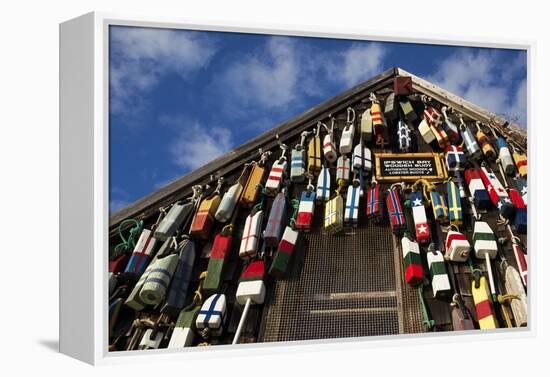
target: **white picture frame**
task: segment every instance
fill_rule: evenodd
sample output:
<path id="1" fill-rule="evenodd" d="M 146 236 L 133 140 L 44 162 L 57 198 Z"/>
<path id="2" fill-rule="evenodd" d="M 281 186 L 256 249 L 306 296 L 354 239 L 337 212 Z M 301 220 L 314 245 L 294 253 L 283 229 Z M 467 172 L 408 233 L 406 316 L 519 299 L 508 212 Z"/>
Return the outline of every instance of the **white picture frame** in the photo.
<path id="1" fill-rule="evenodd" d="M 414 33 L 401 34 L 367 33 L 362 30 L 329 30 L 307 27 L 292 28 L 273 25 L 242 25 L 233 23 L 215 24 L 197 23 L 187 20 L 135 17 L 93 12 L 60 24 L 60 341 L 60 352 L 91 364 L 127 363 L 152 357 L 166 359 L 198 358 L 269 353 L 274 352 L 290 352 L 298 346 L 303 350 L 337 350 L 349 347 L 377 347 L 402 342 L 414 342 L 418 344 L 534 336 L 537 320 L 534 302 L 530 301 L 530 319 L 528 328 L 495 330 L 464 335 L 455 333 L 385 336 L 285 343 L 244 344 L 235 346 L 200 347 L 177 350 L 153 350 L 109 353 L 107 330 L 108 304 L 107 270 L 109 209 L 108 151 L 108 89 L 108 38 L 109 26 L 115 25 L 270 34 L 276 35 L 309 36 L 364 40 L 437 44 L 462 46 L 523 49 L 527 51 L 528 67 L 528 130 L 530 151 L 534 151 L 531 105 L 532 59 L 535 44 L 531 41 L 448 38 L 434 39 Z M 533 246 L 528 256 L 530 279 L 537 280 L 536 251 Z M 530 206 L 529 221 L 536 217 L 536 207 Z M 536 184 L 531 184 L 530 201 L 534 201 Z M 537 287 L 530 287 L 530 297 L 536 297 Z"/>

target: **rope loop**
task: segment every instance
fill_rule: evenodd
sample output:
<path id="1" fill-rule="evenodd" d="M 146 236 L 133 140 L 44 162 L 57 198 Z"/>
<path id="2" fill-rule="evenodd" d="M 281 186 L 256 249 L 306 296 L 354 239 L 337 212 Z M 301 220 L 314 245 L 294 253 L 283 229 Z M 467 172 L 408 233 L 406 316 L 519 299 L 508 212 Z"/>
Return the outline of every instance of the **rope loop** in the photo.
<path id="1" fill-rule="evenodd" d="M 115 255 L 119 256 L 118 255 L 127 251 L 134 249 L 136 244 L 137 238 L 141 233 L 143 229 L 143 221 L 130 218 L 131 219 L 126 219 L 120 223 L 119 228 L 119 235 L 122 242 L 115 246 Z M 123 231 L 126 225 L 131 223 L 134 225 L 129 229 L 128 236 L 129 237 L 125 237 Z"/>

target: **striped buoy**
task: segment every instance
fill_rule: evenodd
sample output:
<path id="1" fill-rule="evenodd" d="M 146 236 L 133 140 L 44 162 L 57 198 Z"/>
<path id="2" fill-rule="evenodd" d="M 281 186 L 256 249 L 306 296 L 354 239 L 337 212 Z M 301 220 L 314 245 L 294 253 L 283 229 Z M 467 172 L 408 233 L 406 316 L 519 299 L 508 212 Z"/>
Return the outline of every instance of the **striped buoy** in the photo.
<path id="1" fill-rule="evenodd" d="M 420 133 L 425 143 L 428 144 L 432 143 L 436 138 L 431 127 L 429 125 L 426 119 L 424 117 L 418 126 L 418 130 Z"/>
<path id="2" fill-rule="evenodd" d="M 160 253 L 165 247 L 165 245 L 175 242 L 172 238 L 165 241 L 163 245 L 159 251 L 154 257 L 145 270 L 139 279 L 126 299 L 124 304 L 133 309 L 137 311 L 140 311 L 145 308 L 146 304 L 141 300 L 140 296 L 140 292 L 147 277 L 150 272 L 154 266 L 154 262 L 158 259 L 159 255 L 164 255 Z"/>
<path id="3" fill-rule="evenodd" d="M 413 122 L 417 120 L 418 118 L 417 114 L 416 114 L 412 105 L 410 101 L 406 99 L 401 99 L 399 102 L 401 110 L 403 114 L 403 115 L 408 121 Z"/>
<path id="4" fill-rule="evenodd" d="M 345 209 L 344 214 L 344 220 L 348 225 L 357 226 L 358 221 L 359 201 L 361 194 L 361 188 L 358 180 L 354 180 L 353 185 L 348 186 Z"/>
<path id="5" fill-rule="evenodd" d="M 430 195 L 431 207 L 432 207 L 435 220 L 440 223 L 447 223 L 449 219 L 448 210 L 444 196 L 435 190 L 430 191 Z"/>
<path id="6" fill-rule="evenodd" d="M 347 123 L 345 127 L 342 132 L 340 142 L 339 148 L 340 154 L 348 154 L 352 152 L 355 128 L 354 126 L 355 114 L 354 110 L 350 107 L 348 107 L 347 112 Z"/>
<path id="7" fill-rule="evenodd" d="M 411 136 L 411 132 L 408 126 L 403 120 L 399 120 L 397 126 L 398 147 L 401 152 L 409 152 L 410 150 L 412 141 Z"/>
<path id="8" fill-rule="evenodd" d="M 266 227 L 263 233 L 264 244 L 266 247 L 270 247 L 274 248 L 278 245 L 283 229 L 283 223 L 285 219 L 287 202 L 286 193 L 283 191 L 277 195 L 273 201 L 269 215 Z"/>
<path id="9" fill-rule="evenodd" d="M 437 297 L 448 296 L 451 291 L 450 281 L 448 276 L 446 267 L 443 255 L 440 251 L 436 250 L 435 247 L 431 247 L 427 254 L 427 258 L 428 266 L 431 278 L 431 284 L 433 293 L 433 297 Z"/>
<path id="10" fill-rule="evenodd" d="M 446 237 L 445 246 L 446 248 L 445 253 L 445 257 L 452 261 L 457 262 L 464 262 L 468 260 L 469 255 L 471 247 L 467 237 L 463 234 L 457 231 L 449 230 Z"/>
<path id="11" fill-rule="evenodd" d="M 269 271 L 270 275 L 281 278 L 287 274 L 291 258 L 298 239 L 299 233 L 291 228 L 288 225 L 285 229 L 277 250 L 272 260 Z"/>
<path id="12" fill-rule="evenodd" d="M 200 310 L 200 306 L 196 306 L 189 309 L 185 308 L 181 311 L 176 321 L 175 326 L 173 331 L 167 348 L 172 349 L 178 348 L 187 347 L 191 346 L 195 337 L 196 326 L 195 325 L 196 319 Z"/>
<path id="13" fill-rule="evenodd" d="M 351 167 L 350 160 L 347 156 L 343 155 L 343 156 L 338 157 L 337 164 L 336 176 L 336 180 L 337 182 L 341 180 L 342 180 L 346 183 L 349 181 L 350 177 L 350 169 Z"/>
<path id="14" fill-rule="evenodd" d="M 316 132 L 313 137 L 309 140 L 308 147 L 308 173 L 317 176 L 321 169 L 321 147 L 320 132 L 321 122 L 318 122 Z"/>
<path id="15" fill-rule="evenodd" d="M 208 263 L 207 274 L 203 284 L 203 290 L 206 294 L 210 294 L 219 291 L 222 281 L 223 271 L 227 261 L 229 252 L 230 252 L 233 238 L 230 232 L 221 230 L 223 231 L 221 233 L 216 235 L 213 242 Z"/>
<path id="16" fill-rule="evenodd" d="M 416 286 L 423 282 L 424 274 L 422 264 L 422 260 L 418 243 L 404 235 L 401 240 L 401 245 L 403 257 L 404 267 L 405 281 L 412 286 Z"/>
<path id="17" fill-rule="evenodd" d="M 290 178 L 292 182 L 297 183 L 303 182 L 305 178 L 305 163 L 304 165 L 305 151 L 302 149 L 293 149 L 291 153 L 291 161 Z"/>
<path id="18" fill-rule="evenodd" d="M 462 206 L 460 198 L 460 193 L 458 188 L 456 184 L 452 181 L 447 181 L 447 192 L 449 207 L 449 222 L 453 225 L 459 226 L 462 225 L 463 216 L 462 211 Z"/>
<path id="19" fill-rule="evenodd" d="M 196 239 L 205 240 L 209 238 L 212 227 L 214 223 L 214 216 L 219 206 L 221 199 L 220 191 L 223 183 L 223 178 L 220 178 L 216 189 L 212 195 L 208 198 L 206 198 L 201 202 L 190 226 L 190 235 Z"/>
<path id="20" fill-rule="evenodd" d="M 370 112 L 370 108 L 361 114 L 361 135 L 362 139 L 366 142 L 370 142 L 372 139 L 373 135 L 372 118 Z"/>
<path id="21" fill-rule="evenodd" d="M 501 215 L 507 219 L 512 219 L 514 212 L 514 207 L 510 198 L 508 194 L 494 173 L 490 168 L 486 166 L 482 166 L 480 170 L 480 175 L 486 188 L 490 198 L 492 202 L 498 209 Z"/>
<path id="22" fill-rule="evenodd" d="M 469 168 L 464 171 L 465 178 L 471 195 L 473 197 L 475 206 L 480 209 L 487 209 L 490 205 L 491 201 L 480 174 L 479 169 Z"/>
<path id="23" fill-rule="evenodd" d="M 309 132 L 305 131 L 301 135 L 301 140 L 300 144 L 297 144 L 294 149 L 293 148 L 291 152 L 290 175 L 291 182 L 298 183 L 305 181 L 305 172 L 306 174 L 305 165 L 305 155 L 304 144 Z"/>
<path id="24" fill-rule="evenodd" d="M 283 178 L 286 174 L 287 164 L 286 158 L 281 158 L 274 162 L 270 171 L 265 187 L 265 194 L 269 196 L 275 196 L 280 190 Z"/>
<path id="25" fill-rule="evenodd" d="M 388 214 L 390 219 L 390 223 L 393 233 L 398 234 L 402 234 L 402 232 L 406 230 L 406 225 L 404 213 L 401 205 L 401 201 L 399 193 L 397 187 L 392 187 L 388 190 L 388 194 L 386 198 L 386 205 L 388 210 Z"/>
<path id="26" fill-rule="evenodd" d="M 374 220 L 375 223 L 378 223 L 382 218 L 381 204 L 380 195 L 380 186 L 374 181 L 367 193 L 367 205 L 366 203 L 367 218 Z"/>
<path id="27" fill-rule="evenodd" d="M 178 246 L 178 253 L 179 259 L 177 267 L 174 273 L 170 287 L 164 305 L 160 312 L 171 317 L 178 315 L 185 305 L 189 284 L 191 279 L 191 275 L 195 258 L 195 245 L 192 240 L 184 238 Z"/>
<path id="28" fill-rule="evenodd" d="M 511 154 L 505 141 L 502 137 L 497 137 L 497 146 L 499 150 L 499 157 L 500 163 L 506 174 L 513 175 L 515 171 L 515 166 L 513 162 Z"/>
<path id="29" fill-rule="evenodd" d="M 331 181 L 330 172 L 327 167 L 323 166 L 317 180 L 316 189 L 316 198 L 317 202 L 323 204 L 330 199 L 330 195 Z"/>
<path id="30" fill-rule="evenodd" d="M 150 262 L 153 255 L 157 240 L 153 235 L 152 231 L 144 228 L 141 234 L 124 271 L 125 276 L 134 279 L 139 278 L 143 273 Z"/>
<path id="31" fill-rule="evenodd" d="M 334 143 L 333 138 L 331 134 L 327 134 L 324 138 L 323 143 L 323 154 L 326 160 L 330 162 L 335 162 L 337 158 L 336 147 Z"/>
<path id="32" fill-rule="evenodd" d="M 527 176 L 528 171 L 527 158 L 525 154 L 517 152 L 514 148 L 513 153 L 513 158 L 515 162 L 517 170 L 522 177 L 526 178 Z"/>
<path id="33" fill-rule="evenodd" d="M 190 216 L 194 208 L 193 202 L 178 202 L 173 204 L 168 212 L 158 225 L 154 233 L 154 238 L 160 241 L 164 241 L 174 235 L 176 231 L 183 223 L 188 216 Z"/>
<path id="34" fill-rule="evenodd" d="M 311 229 L 313 219 L 315 204 L 316 194 L 313 190 L 313 188 L 311 185 L 310 189 L 302 192 L 300 200 L 299 208 L 296 220 L 295 227 L 302 230 L 307 231 Z"/>
<path id="35" fill-rule="evenodd" d="M 241 275 L 236 294 L 236 299 L 237 303 L 244 306 L 242 314 L 233 340 L 233 344 L 237 344 L 244 325 L 245 324 L 250 305 L 253 304 L 260 305 L 264 303 L 266 290 L 264 281 L 265 277 L 265 265 L 263 260 L 257 260 L 252 262 L 246 267 Z"/>
<path id="36" fill-rule="evenodd" d="M 247 217 L 245 223 L 242 237 L 239 250 L 239 257 L 244 258 L 250 258 L 256 256 L 258 250 L 259 238 L 261 233 L 261 229 L 263 220 L 263 210 L 253 210 Z"/>
<path id="37" fill-rule="evenodd" d="M 479 144 L 484 155 L 487 159 L 491 161 L 495 161 L 496 157 L 496 153 L 487 135 L 481 130 L 479 122 L 476 122 L 476 127 L 477 125 L 478 130 L 476 134 L 476 138 Z"/>
<path id="38" fill-rule="evenodd" d="M 334 142 L 334 125 L 335 121 L 333 117 L 331 117 L 331 129 L 329 130 L 327 135 L 325 135 L 323 142 L 323 154 L 326 160 L 332 163 L 336 161 L 337 157 L 336 146 Z"/>
<path id="39" fill-rule="evenodd" d="M 372 163 L 371 152 L 369 148 L 362 146 L 362 143 L 355 146 L 352 159 L 353 159 L 353 166 L 356 171 L 360 169 L 366 172 L 370 172 L 372 168 Z"/>
<path id="40" fill-rule="evenodd" d="M 430 239 L 430 232 L 427 220 L 426 213 L 422 197 L 422 193 L 418 191 L 414 191 L 410 193 L 409 198 L 411 202 L 413 218 L 415 226 L 416 239 L 419 244 L 427 243 Z"/>
<path id="41" fill-rule="evenodd" d="M 206 328 L 210 329 L 212 336 L 220 336 L 223 331 L 223 327 L 226 316 L 226 298 L 224 294 L 217 293 L 211 296 L 207 299 L 204 302 L 198 313 L 195 324 L 198 330 L 202 330 Z"/>
<path id="42" fill-rule="evenodd" d="M 223 223 L 227 222 L 232 216 L 236 206 L 238 199 L 242 193 L 243 187 L 239 180 L 231 186 L 223 196 L 221 201 L 215 214 L 215 219 Z"/>
<path id="43" fill-rule="evenodd" d="M 438 128 L 433 126 L 431 126 L 432 131 L 438 144 L 440 148 L 444 149 L 448 146 L 450 145 L 449 139 L 446 133 L 442 128 Z"/>
<path id="44" fill-rule="evenodd" d="M 477 319 L 480 329 L 494 329 L 498 327 L 493 308 L 491 301 L 489 298 L 489 294 L 487 282 L 484 276 L 479 277 L 479 286 L 476 287 L 475 279 L 472 283 L 472 294 L 475 306 L 477 317 Z"/>
<path id="45" fill-rule="evenodd" d="M 370 110 L 372 121 L 373 131 L 375 138 L 376 145 L 381 146 L 385 145 L 384 134 L 385 122 L 380 104 L 375 95 L 371 92 L 371 98 L 372 102 Z"/>
<path id="46" fill-rule="evenodd" d="M 167 290 L 178 263 L 178 255 L 174 254 L 156 260 L 144 283 L 140 292 L 140 297 L 143 302 L 148 305 L 157 305 L 164 299 Z"/>

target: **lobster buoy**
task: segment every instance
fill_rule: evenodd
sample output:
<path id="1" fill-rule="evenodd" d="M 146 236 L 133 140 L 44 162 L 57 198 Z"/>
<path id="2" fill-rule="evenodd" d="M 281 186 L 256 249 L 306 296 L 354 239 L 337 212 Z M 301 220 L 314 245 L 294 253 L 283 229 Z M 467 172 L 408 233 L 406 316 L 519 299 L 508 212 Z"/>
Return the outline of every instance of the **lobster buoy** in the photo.
<path id="1" fill-rule="evenodd" d="M 411 202 L 413 218 L 415 226 L 416 239 L 419 244 L 423 244 L 427 243 L 430 239 L 430 232 L 427 220 L 426 213 L 422 197 L 422 193 L 417 191 L 412 191 L 409 197 Z"/>
<path id="2" fill-rule="evenodd" d="M 263 210 L 253 210 L 247 217 L 245 223 L 239 251 L 239 257 L 244 258 L 250 258 L 256 256 L 258 249 L 259 240 L 263 219 Z"/>

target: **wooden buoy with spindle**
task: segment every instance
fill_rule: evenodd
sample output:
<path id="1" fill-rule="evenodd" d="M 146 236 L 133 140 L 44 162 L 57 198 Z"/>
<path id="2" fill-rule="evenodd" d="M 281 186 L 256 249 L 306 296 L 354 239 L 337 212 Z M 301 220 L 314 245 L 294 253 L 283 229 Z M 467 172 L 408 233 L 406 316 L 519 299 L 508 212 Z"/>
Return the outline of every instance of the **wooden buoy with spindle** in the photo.
<path id="1" fill-rule="evenodd" d="M 286 152 L 287 146 L 279 142 L 279 146 L 281 150 L 281 156 L 274 162 L 272 166 L 266 182 L 265 189 L 265 194 L 268 196 L 275 196 L 279 191 L 281 187 L 283 180 L 287 173 L 287 163 Z M 279 140 L 278 135 L 277 136 L 277 140 Z"/>
<path id="2" fill-rule="evenodd" d="M 496 298 L 496 290 L 492 271 L 491 260 L 496 258 L 498 249 L 495 235 L 488 223 L 481 221 L 476 221 L 474 225 L 473 240 L 473 247 L 477 258 L 485 261 L 489 280 L 491 294 Z"/>
<path id="3" fill-rule="evenodd" d="M 355 119 L 355 112 L 353 108 L 349 107 L 347 109 L 347 118 L 346 125 L 342 131 L 339 147 L 340 154 L 345 155 L 343 154 L 348 154 L 352 152 L 355 129 L 354 123 Z"/>
<path id="4" fill-rule="evenodd" d="M 344 222 L 349 225 L 354 226 L 354 227 L 358 225 L 359 203 L 362 188 L 361 188 L 359 179 L 355 178 L 352 183 L 348 188 L 344 213 Z"/>
<path id="5" fill-rule="evenodd" d="M 299 207 L 299 201 L 296 199 L 292 199 L 291 204 L 293 211 L 290 221 L 290 225 L 286 226 L 276 252 L 272 260 L 269 270 L 270 275 L 281 278 L 287 274 L 290 265 L 290 261 L 298 240 L 299 232 L 293 229 L 293 225 L 295 222 Z"/>
<path id="6" fill-rule="evenodd" d="M 343 199 L 341 195 L 341 191 L 343 188 L 343 182 L 341 179 L 338 183 L 338 187 L 335 191 L 336 195 L 335 197 L 331 199 L 326 203 L 324 215 L 324 229 L 330 234 L 335 234 L 339 232 L 343 229 L 343 224 L 344 208 Z"/>
<path id="7" fill-rule="evenodd" d="M 338 157 L 337 161 L 336 176 L 336 182 L 339 182 L 341 180 L 345 183 L 349 182 L 350 178 L 350 174 L 351 166 L 350 159 L 347 155 L 343 155 Z"/>
<path id="8" fill-rule="evenodd" d="M 251 167 L 249 164 L 246 164 L 243 169 L 240 176 L 234 184 L 225 192 L 219 205 L 215 215 L 215 219 L 220 222 L 225 223 L 231 219 L 237 205 L 242 195 L 244 188 L 243 182 L 247 179 L 247 175 Z"/>
<path id="9" fill-rule="evenodd" d="M 400 193 L 398 187 L 402 184 L 393 184 L 388 190 L 388 194 L 386 198 L 386 205 L 390 221 L 391 228 L 394 234 L 400 235 L 405 231 L 407 227 L 405 218 L 401 203 Z"/>
<path id="10" fill-rule="evenodd" d="M 314 176 L 318 175 L 321 169 L 321 146 L 320 131 L 322 123 L 319 121 L 314 132 L 312 132 L 313 135 L 310 139 L 308 143 L 308 162 L 307 169 L 308 173 Z"/>
<path id="11" fill-rule="evenodd" d="M 212 336 L 220 336 L 223 332 L 224 325 L 226 317 L 227 305 L 226 296 L 220 293 L 216 293 L 206 299 L 200 309 L 196 318 L 195 324 L 197 329 L 199 330 L 209 329 Z"/>
<path id="12" fill-rule="evenodd" d="M 416 235 L 416 239 L 419 244 L 424 244 L 430 242 L 430 231 L 427 218 L 423 199 L 421 191 L 412 191 L 409 195 L 409 199 L 411 203 L 412 212 L 415 228 Z"/>
<path id="13" fill-rule="evenodd" d="M 423 281 L 424 277 L 424 273 L 422 265 L 422 258 L 420 254 L 420 249 L 418 243 L 411 238 L 406 233 L 401 239 L 401 245 L 404 267 L 404 274 L 405 282 L 413 286 L 417 286 Z"/>
<path id="14" fill-rule="evenodd" d="M 382 218 L 382 209 L 380 193 L 380 185 L 376 181 L 373 176 L 371 185 L 367 192 L 367 197 L 366 210 L 367 218 L 372 219 L 376 223 L 380 222 Z"/>
<path id="15" fill-rule="evenodd" d="M 306 172 L 305 167 L 305 151 L 304 147 L 306 139 L 310 133 L 307 131 L 303 131 L 301 134 L 301 138 L 300 143 L 293 148 L 291 152 L 290 175 L 291 181 L 295 183 L 300 183 L 304 181 Z"/>
<path id="16" fill-rule="evenodd" d="M 329 129 L 323 124 L 327 132 L 323 140 L 323 154 L 325 158 L 328 162 L 333 163 L 337 160 L 337 156 L 336 147 L 334 140 L 334 129 L 335 119 L 331 116 L 331 128 Z"/>
<path id="17" fill-rule="evenodd" d="M 467 156 L 478 161 L 481 157 L 482 153 L 480 148 L 471 130 L 467 126 L 464 121 L 462 116 L 460 114 L 459 118 L 460 122 L 460 131 L 464 144 L 465 152 Z"/>
<path id="18" fill-rule="evenodd" d="M 209 238 L 211 230 L 215 220 L 214 217 L 219 205 L 221 201 L 221 189 L 224 181 L 223 177 L 218 179 L 216 188 L 212 194 L 201 202 L 190 226 L 190 235 L 196 239 L 205 240 Z"/>
<path id="19" fill-rule="evenodd" d="M 436 249 L 435 244 L 431 243 L 426 254 L 428 267 L 430 273 L 432 290 L 434 298 L 439 297 L 445 297 L 449 296 L 451 289 L 450 281 L 448 276 L 444 258 L 442 252 Z"/>
<path id="20" fill-rule="evenodd" d="M 263 233 L 264 246 L 271 248 L 275 248 L 279 243 L 283 229 L 283 224 L 286 219 L 286 215 L 287 197 L 286 188 L 282 188 L 284 189 L 277 195 L 273 201 L 269 214 L 266 227 Z"/>
<path id="21" fill-rule="evenodd" d="M 514 212 L 514 207 L 511 201 L 507 192 L 498 179 L 492 170 L 486 165 L 482 165 L 480 171 L 480 175 L 489 195 L 490 198 L 495 207 L 499 210 L 500 214 L 507 219 L 512 219 Z"/>
<path id="22" fill-rule="evenodd" d="M 324 205 L 330 198 L 331 181 L 331 177 L 329 168 L 323 165 L 320 172 L 318 176 L 316 187 L 316 201 L 319 203 Z"/>
<path id="23" fill-rule="evenodd" d="M 468 260 L 470 252 L 471 246 L 466 236 L 458 231 L 458 227 L 454 226 L 450 226 L 447 233 L 446 237 L 445 246 L 445 257 L 452 261 L 457 262 L 464 262 Z"/>
<path id="24" fill-rule="evenodd" d="M 238 342 L 248 314 L 249 310 L 251 304 L 260 305 L 264 303 L 266 291 L 264 279 L 265 279 L 265 265 L 263 260 L 254 260 L 246 267 L 241 275 L 236 294 L 236 299 L 238 304 L 244 307 L 232 344 L 237 344 Z"/>
<path id="25" fill-rule="evenodd" d="M 300 199 L 299 209 L 297 215 L 295 227 L 298 229 L 305 231 L 309 231 L 311 229 L 314 215 L 316 194 L 314 187 L 311 182 L 311 176 L 310 178 L 306 190 L 302 192 Z"/>

